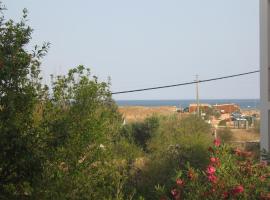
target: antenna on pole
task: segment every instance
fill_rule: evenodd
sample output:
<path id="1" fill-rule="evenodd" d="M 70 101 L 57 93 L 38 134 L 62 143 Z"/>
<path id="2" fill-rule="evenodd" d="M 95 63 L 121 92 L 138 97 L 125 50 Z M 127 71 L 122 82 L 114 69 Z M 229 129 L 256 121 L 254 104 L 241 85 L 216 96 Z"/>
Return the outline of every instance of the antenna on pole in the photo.
<path id="1" fill-rule="evenodd" d="M 199 77 L 200 76 L 196 75 L 196 94 L 197 108 L 197 116 L 200 116 L 200 112 L 199 97 Z"/>

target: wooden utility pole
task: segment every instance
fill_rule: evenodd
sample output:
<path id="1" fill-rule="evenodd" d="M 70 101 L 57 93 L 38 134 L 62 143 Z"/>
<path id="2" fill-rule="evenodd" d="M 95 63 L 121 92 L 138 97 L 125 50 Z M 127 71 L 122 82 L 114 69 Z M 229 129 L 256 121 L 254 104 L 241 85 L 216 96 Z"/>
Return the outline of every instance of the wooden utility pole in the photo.
<path id="1" fill-rule="evenodd" d="M 197 107 L 197 116 L 200 116 L 200 112 L 199 99 L 199 82 L 198 75 L 196 75 L 196 93 Z"/>

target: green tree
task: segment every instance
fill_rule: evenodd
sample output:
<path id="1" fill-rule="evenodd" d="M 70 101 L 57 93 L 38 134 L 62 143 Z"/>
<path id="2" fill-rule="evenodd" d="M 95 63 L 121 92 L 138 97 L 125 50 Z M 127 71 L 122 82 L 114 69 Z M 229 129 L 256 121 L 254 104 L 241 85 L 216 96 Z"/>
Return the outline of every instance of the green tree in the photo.
<path id="1" fill-rule="evenodd" d="M 159 128 L 159 117 L 155 116 L 153 116 L 146 118 L 144 121 L 140 122 L 135 122 L 127 125 L 123 127 L 121 135 L 125 137 L 131 142 L 133 142 L 141 148 L 145 150 L 147 150 L 147 144 L 150 139 L 155 135 Z"/>
<path id="2" fill-rule="evenodd" d="M 11 20 L 5 20 L 3 13 L 4 9 L 0 2 L 1 9 L 0 26 L 0 198 L 22 198 L 30 195 L 34 184 L 40 178 L 42 171 L 42 166 L 44 155 L 41 148 L 42 148 L 39 130 L 35 127 L 34 118 L 34 112 L 39 101 L 46 92 L 46 88 L 43 88 L 40 83 L 41 78 L 39 76 L 40 59 L 46 54 L 49 44 L 45 44 L 41 47 L 36 46 L 32 52 L 28 52 L 25 47 L 30 43 L 32 30 L 26 23 L 27 19 L 27 11 L 23 9 L 23 16 L 20 22 L 16 23 Z"/>
<path id="3" fill-rule="evenodd" d="M 24 10 L 22 20 L 17 23 L 11 20 L 5 20 L 2 12 L 0 23 L 0 146 L 0 199 L 77 199 L 126 199 L 133 192 L 126 187 L 128 176 L 128 163 L 124 162 L 122 158 L 113 154 L 119 141 L 118 131 L 121 125 L 122 119 L 111 96 L 108 83 L 98 81 L 97 77 L 90 75 L 90 70 L 80 66 L 72 70 L 65 76 L 52 77 L 52 90 L 41 84 L 40 69 L 41 59 L 47 52 L 49 44 L 45 43 L 42 47 L 35 46 L 34 51 L 27 51 L 26 46 L 30 44 L 32 29 L 26 24 L 28 11 Z"/>
<path id="4" fill-rule="evenodd" d="M 43 179 L 43 186 L 37 195 L 47 198 L 68 199 L 80 198 L 81 199 L 111 199 L 109 198 L 119 199 L 124 198 L 123 190 L 127 176 L 127 163 L 116 157 L 113 153 L 114 146 L 117 145 L 117 140 L 122 121 L 121 117 L 117 110 L 117 106 L 112 99 L 108 83 L 102 82 L 98 82 L 98 78 L 90 76 L 90 70 L 78 65 L 77 68 L 70 70 L 67 76 L 59 76 L 52 79 L 53 93 L 44 106 L 42 111 L 43 119 L 42 126 L 46 128 L 46 134 L 48 137 L 49 150 L 51 154 L 46 164 Z"/>

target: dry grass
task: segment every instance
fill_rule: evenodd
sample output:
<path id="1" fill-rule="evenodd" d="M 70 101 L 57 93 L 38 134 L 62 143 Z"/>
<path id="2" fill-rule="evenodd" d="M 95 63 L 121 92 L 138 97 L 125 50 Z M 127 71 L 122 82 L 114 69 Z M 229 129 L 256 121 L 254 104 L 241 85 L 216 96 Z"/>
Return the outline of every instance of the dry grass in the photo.
<path id="1" fill-rule="evenodd" d="M 242 129 L 231 129 L 232 133 L 233 131 L 233 136 L 232 140 L 234 141 L 245 142 L 254 141 L 258 141 L 260 138 L 260 134 L 258 133 L 253 132 L 248 130 Z"/>
<path id="2" fill-rule="evenodd" d="M 119 107 L 120 114 L 121 112 L 124 118 L 125 118 L 127 122 L 140 121 L 141 121 L 150 116 L 155 115 L 164 115 L 166 116 L 176 114 L 177 108 L 174 106 L 167 106 L 153 107 L 135 106 L 126 106 L 122 107 Z M 185 114 L 180 114 L 183 115 L 187 115 Z"/>
<path id="3" fill-rule="evenodd" d="M 254 114 L 258 116 L 260 116 L 260 110 L 256 109 L 247 109 L 245 110 L 241 110 L 242 114 L 250 116 Z"/>

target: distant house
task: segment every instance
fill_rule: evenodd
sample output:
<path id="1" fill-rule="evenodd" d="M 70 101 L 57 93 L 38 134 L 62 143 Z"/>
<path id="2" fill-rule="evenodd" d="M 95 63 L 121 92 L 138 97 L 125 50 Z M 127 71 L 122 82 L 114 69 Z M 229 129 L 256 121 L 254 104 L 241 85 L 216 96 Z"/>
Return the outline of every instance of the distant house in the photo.
<path id="1" fill-rule="evenodd" d="M 228 113 L 230 114 L 234 112 L 240 111 L 240 106 L 239 106 L 235 104 L 221 104 L 217 105 L 214 105 L 213 108 L 221 112 L 222 113 Z"/>
<path id="2" fill-rule="evenodd" d="M 205 112 L 212 107 L 211 106 L 210 104 L 209 104 L 199 104 L 200 111 Z M 190 104 L 189 107 L 189 112 L 192 113 L 197 112 L 197 104 Z"/>

